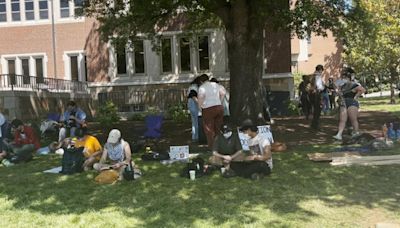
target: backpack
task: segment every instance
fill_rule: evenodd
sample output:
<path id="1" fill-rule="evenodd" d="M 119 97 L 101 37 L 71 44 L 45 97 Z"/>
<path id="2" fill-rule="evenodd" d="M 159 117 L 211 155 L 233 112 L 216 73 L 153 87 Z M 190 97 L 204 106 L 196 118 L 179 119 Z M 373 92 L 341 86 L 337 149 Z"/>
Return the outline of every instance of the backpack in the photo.
<path id="1" fill-rule="evenodd" d="M 69 175 L 71 174 L 78 173 L 83 171 L 83 164 L 85 159 L 83 153 L 83 151 L 84 147 L 76 148 L 73 147 L 69 148 L 64 148 L 64 153 L 62 159 L 62 169 L 59 173 Z"/>
<path id="2" fill-rule="evenodd" d="M 189 171 L 191 170 L 195 170 L 195 174 L 196 178 L 198 178 L 204 175 L 205 175 L 204 168 L 204 163 L 205 163 L 203 159 L 201 158 L 195 158 L 189 163 L 187 163 L 187 166 L 182 170 L 181 177 L 190 178 Z"/>
<path id="3" fill-rule="evenodd" d="M 165 152 L 166 153 L 150 152 L 148 153 L 146 153 L 141 156 L 142 160 L 147 161 L 156 161 L 169 160 L 170 158 L 169 154 Z"/>
<path id="4" fill-rule="evenodd" d="M 128 181 L 132 181 L 137 179 L 141 177 L 142 174 L 139 168 L 133 166 L 131 161 L 130 163 L 129 161 L 129 165 L 126 166 L 123 173 L 123 178 Z"/>

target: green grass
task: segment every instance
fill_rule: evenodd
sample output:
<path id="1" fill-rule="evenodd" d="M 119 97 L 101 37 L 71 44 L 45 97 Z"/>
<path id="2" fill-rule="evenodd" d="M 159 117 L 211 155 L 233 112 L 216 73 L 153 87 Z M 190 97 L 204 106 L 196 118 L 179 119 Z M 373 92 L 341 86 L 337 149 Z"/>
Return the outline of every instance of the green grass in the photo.
<path id="1" fill-rule="evenodd" d="M 400 102 L 399 99 L 396 99 L 397 104 L 390 104 L 390 98 L 388 97 L 380 97 L 376 98 L 370 98 L 364 99 L 366 98 L 360 99 L 361 110 L 366 111 L 379 111 L 390 112 L 399 117 L 400 117 L 400 105 L 397 103 Z"/>
<path id="2" fill-rule="evenodd" d="M 400 223 L 400 181 L 399 176 L 400 166 L 332 167 L 327 163 L 316 163 L 308 161 L 306 154 L 310 152 L 319 152 L 332 150 L 335 145 L 323 145 L 319 146 L 297 146 L 284 153 L 274 154 L 274 169 L 272 175 L 259 181 L 236 178 L 224 179 L 216 172 L 210 176 L 200 178 L 193 181 L 179 177 L 183 164 L 163 165 L 157 162 L 142 162 L 135 154 L 135 159 L 144 173 L 142 179 L 131 182 L 121 182 L 111 185 L 99 185 L 94 182 L 95 171 L 69 176 L 42 173 L 42 171 L 60 165 L 60 156 L 54 155 L 36 157 L 32 162 L 7 168 L 0 166 L 0 227 L 233 227 L 370 227 L 379 222 Z M 394 149 L 383 154 L 400 154 L 400 150 Z M 372 108 L 374 102 L 367 101 L 371 104 L 364 103 L 362 108 Z"/>

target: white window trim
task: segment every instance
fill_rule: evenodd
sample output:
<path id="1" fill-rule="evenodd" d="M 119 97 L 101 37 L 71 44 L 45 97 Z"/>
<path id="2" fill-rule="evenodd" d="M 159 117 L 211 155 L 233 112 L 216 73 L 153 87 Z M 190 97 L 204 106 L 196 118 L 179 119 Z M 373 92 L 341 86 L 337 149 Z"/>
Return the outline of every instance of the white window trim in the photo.
<path id="1" fill-rule="evenodd" d="M 195 54 L 193 50 L 193 37 L 191 36 L 179 35 L 181 36 L 177 36 L 177 42 L 176 44 L 178 49 L 177 54 L 178 54 L 177 58 L 178 72 L 180 75 L 185 74 L 195 73 L 196 75 L 196 72 L 194 68 L 195 56 Z M 190 70 L 188 71 L 182 71 L 181 54 L 181 46 L 180 44 L 181 38 L 185 38 L 185 37 L 189 38 L 189 50 L 190 66 Z"/>
<path id="2" fill-rule="evenodd" d="M 126 68 L 126 74 L 118 74 L 117 57 L 117 53 L 115 48 L 110 42 L 108 43 L 109 55 L 109 60 L 110 66 L 109 71 L 109 75 L 111 75 L 113 79 L 128 79 L 130 80 L 135 79 L 142 80 L 146 79 L 148 75 L 147 74 L 148 70 L 147 69 L 147 55 L 146 53 L 151 49 L 150 45 L 151 45 L 150 41 L 146 40 L 142 40 L 143 44 L 144 58 L 144 73 L 135 73 L 134 64 L 135 64 L 134 55 L 134 48 L 130 47 L 128 44 L 125 46 Z"/>
<path id="3" fill-rule="evenodd" d="M 197 74 L 202 73 L 210 73 L 211 69 L 211 64 L 212 66 L 211 59 L 211 55 L 210 57 L 211 51 L 211 41 L 210 43 L 211 35 L 207 33 L 203 35 L 197 35 L 195 41 L 196 39 L 196 48 L 195 52 L 196 56 L 196 64 L 197 62 L 196 71 L 195 71 Z M 201 36 L 207 36 L 208 46 L 208 70 L 201 70 L 200 67 L 199 42 L 199 37 Z"/>
<path id="4" fill-rule="evenodd" d="M 8 60 L 15 60 L 15 67 L 16 67 L 15 71 L 16 75 L 18 75 L 22 74 L 22 59 L 29 59 L 29 69 L 30 75 L 28 76 L 36 76 L 36 70 L 35 59 L 38 58 L 42 58 L 43 60 L 43 77 L 47 79 L 47 66 L 48 58 L 46 54 L 47 53 L 25 53 L 23 54 L 12 54 L 2 55 L 1 58 L 2 74 L 7 74 L 9 73 L 8 64 Z"/>
<path id="5" fill-rule="evenodd" d="M 70 57 L 73 56 L 77 56 L 78 58 L 78 81 L 83 82 L 81 81 L 86 81 L 85 66 L 85 62 L 84 64 L 85 58 L 85 51 L 83 50 L 78 50 L 76 51 L 68 51 L 64 52 L 63 56 L 64 66 L 64 80 L 70 80 L 71 82 L 71 72 L 70 68 L 71 66 Z"/>

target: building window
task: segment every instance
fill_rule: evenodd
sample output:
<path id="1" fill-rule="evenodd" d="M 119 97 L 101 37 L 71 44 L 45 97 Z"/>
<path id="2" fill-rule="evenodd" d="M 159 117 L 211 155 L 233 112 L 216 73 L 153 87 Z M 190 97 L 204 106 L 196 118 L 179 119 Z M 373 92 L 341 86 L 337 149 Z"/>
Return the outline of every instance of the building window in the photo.
<path id="1" fill-rule="evenodd" d="M 69 0 L 60 0 L 60 17 L 62 18 L 66 18 L 70 17 Z"/>
<path id="2" fill-rule="evenodd" d="M 165 73 L 171 73 L 172 71 L 172 49 L 171 45 L 172 39 L 170 38 L 163 38 L 161 41 L 161 52 L 162 72 Z"/>
<path id="3" fill-rule="evenodd" d="M 34 4 L 33 0 L 25 0 L 25 19 L 28 20 L 33 20 L 35 19 L 34 12 Z"/>
<path id="4" fill-rule="evenodd" d="M 80 13 L 81 13 L 84 2 L 84 0 L 74 0 L 74 14 L 76 15 L 80 15 Z"/>
<path id="5" fill-rule="evenodd" d="M 37 76 L 36 81 L 38 83 L 43 83 L 44 81 L 44 75 L 43 71 L 44 73 L 43 66 L 43 58 L 37 58 L 35 59 L 36 73 L 36 78 Z"/>
<path id="6" fill-rule="evenodd" d="M 180 55 L 180 68 L 181 72 L 189 72 L 191 71 L 191 67 L 190 48 L 190 39 L 187 37 L 183 37 L 179 39 Z"/>
<path id="7" fill-rule="evenodd" d="M 7 20 L 7 13 L 6 0 L 0 0 L 0 22 L 6 22 Z"/>
<path id="8" fill-rule="evenodd" d="M 126 50 L 125 45 L 117 45 L 116 51 L 117 61 L 117 74 L 126 74 L 127 72 L 127 65 Z"/>
<path id="9" fill-rule="evenodd" d="M 39 18 L 42 19 L 48 19 L 48 1 L 46 0 L 39 0 Z"/>
<path id="10" fill-rule="evenodd" d="M 70 69 L 71 77 L 71 81 L 79 81 L 79 73 L 78 60 L 78 56 L 70 56 Z"/>
<path id="11" fill-rule="evenodd" d="M 144 50 L 144 46 L 143 41 L 135 41 L 133 42 L 134 48 L 134 73 L 138 74 L 145 73 L 145 67 Z"/>
<path id="12" fill-rule="evenodd" d="M 202 71 L 209 70 L 209 49 L 208 36 L 199 36 L 198 39 L 198 51 L 199 65 L 199 69 Z"/>
<path id="13" fill-rule="evenodd" d="M 30 76 L 29 63 L 29 59 L 21 59 L 22 65 L 22 74 L 21 74 L 23 77 L 23 84 L 30 84 Z"/>
<path id="14" fill-rule="evenodd" d="M 21 20 L 20 9 L 20 1 L 18 0 L 11 0 L 12 17 L 12 21 L 19 21 Z"/>
<path id="15" fill-rule="evenodd" d="M 11 84 L 13 85 L 17 84 L 15 83 L 16 81 L 15 76 L 16 68 L 15 61 L 14 59 L 12 60 L 8 60 L 8 72 L 10 79 Z"/>

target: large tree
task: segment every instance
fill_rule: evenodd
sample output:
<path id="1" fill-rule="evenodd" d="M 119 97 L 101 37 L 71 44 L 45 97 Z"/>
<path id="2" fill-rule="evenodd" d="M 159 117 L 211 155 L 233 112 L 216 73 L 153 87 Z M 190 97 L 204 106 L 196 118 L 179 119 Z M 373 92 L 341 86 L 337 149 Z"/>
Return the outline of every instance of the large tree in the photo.
<path id="1" fill-rule="evenodd" d="M 184 15 L 187 29 L 194 31 L 208 27 L 219 27 L 224 29 L 228 48 L 231 96 L 230 101 L 230 108 L 233 122 L 238 124 L 245 118 L 256 119 L 262 112 L 262 96 L 263 48 L 263 32 L 267 27 L 269 31 L 284 31 L 289 32 L 293 31 L 302 36 L 315 32 L 319 34 L 324 34 L 324 30 L 336 27 L 340 18 L 344 16 L 346 0 L 298 0 L 294 2 L 287 0 L 147 0 L 87 0 L 84 9 L 84 14 L 94 17 L 101 22 L 100 32 L 104 38 L 123 41 L 135 39 L 138 33 L 154 38 L 159 31 L 180 15 Z"/>
<path id="2" fill-rule="evenodd" d="M 346 20 L 342 31 L 345 45 L 345 53 L 344 57 L 346 62 L 356 69 L 356 71 L 373 81 L 378 78 L 382 83 L 386 83 L 390 84 L 391 92 L 391 103 L 395 103 L 394 94 L 394 85 L 398 83 L 399 78 L 400 64 L 400 1 L 396 0 L 354 0 L 355 6 L 349 14 L 348 20 Z"/>

